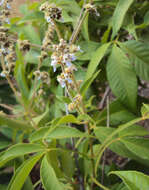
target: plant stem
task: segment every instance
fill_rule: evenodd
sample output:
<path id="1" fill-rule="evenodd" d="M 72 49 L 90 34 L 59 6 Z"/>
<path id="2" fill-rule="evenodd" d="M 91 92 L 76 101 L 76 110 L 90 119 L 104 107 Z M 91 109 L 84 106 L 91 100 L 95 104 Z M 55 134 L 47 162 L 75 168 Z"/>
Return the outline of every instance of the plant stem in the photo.
<path id="1" fill-rule="evenodd" d="M 103 155 L 103 161 L 102 166 L 102 170 L 101 183 L 104 184 L 104 170 L 106 158 L 106 149 Z M 110 117 L 109 104 L 109 96 L 107 96 L 107 128 L 109 128 L 110 122 Z"/>
<path id="2" fill-rule="evenodd" d="M 70 44 L 73 44 L 76 40 L 81 29 L 81 27 L 83 23 L 83 22 L 85 19 L 87 15 L 88 11 L 89 10 L 85 10 L 84 14 L 83 15 L 82 19 L 80 19 L 77 27 L 74 31 L 74 34 L 73 32 L 72 36 L 70 40 Z"/>
<path id="3" fill-rule="evenodd" d="M 7 70 L 6 69 L 3 55 L 1 55 L 0 58 L 1 63 L 3 71 L 6 72 L 5 76 L 6 74 L 6 78 L 10 87 L 18 100 L 23 107 L 26 112 L 26 108 L 21 99 L 19 96 L 19 95 L 12 82 L 11 83 L 11 78 L 10 80 L 8 73 L 7 75 Z M 34 123 L 32 119 L 28 113 L 27 116 L 32 123 L 33 125 Z M 36 129 L 38 128 L 36 126 L 32 126 Z"/>
<path id="4" fill-rule="evenodd" d="M 62 36 L 60 31 L 55 21 L 51 21 L 54 23 L 55 30 L 60 41 L 61 38 L 62 40 Z"/>
<path id="5" fill-rule="evenodd" d="M 93 182 L 97 185 L 104 190 L 110 190 L 108 188 L 104 186 L 100 183 L 93 177 L 92 178 Z"/>
<path id="6" fill-rule="evenodd" d="M 11 83 L 11 79 L 10 79 L 8 74 L 7 73 L 7 72 L 4 61 L 4 56 L 2 55 L 1 54 L 0 59 L 2 68 L 4 72 L 6 72 L 5 76 L 6 74 L 6 80 L 7 78 L 8 83 L 15 95 L 18 99 L 21 103 L 21 101 L 17 91 L 14 86 L 12 82 Z"/>

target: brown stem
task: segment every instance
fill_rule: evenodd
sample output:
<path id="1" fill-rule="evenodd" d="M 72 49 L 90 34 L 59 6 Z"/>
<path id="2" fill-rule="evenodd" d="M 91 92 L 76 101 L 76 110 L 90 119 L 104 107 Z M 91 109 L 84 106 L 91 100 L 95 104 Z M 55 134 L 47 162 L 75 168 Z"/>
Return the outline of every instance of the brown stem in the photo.
<path id="1" fill-rule="evenodd" d="M 76 40 L 79 33 L 81 29 L 81 27 L 83 23 L 83 22 L 85 19 L 87 15 L 88 11 L 89 10 L 85 10 L 84 14 L 83 14 L 82 18 L 79 22 L 77 27 L 75 31 L 74 29 L 74 34 L 73 32 L 72 36 L 70 40 L 70 44 L 73 44 Z"/>
<path id="2" fill-rule="evenodd" d="M 0 59 L 2 68 L 5 73 L 6 71 L 5 76 L 6 74 L 6 78 L 8 82 L 8 83 L 11 88 L 13 92 L 20 102 L 21 102 L 19 95 L 12 82 L 10 78 L 9 79 L 9 74 L 7 74 L 7 72 L 4 61 L 4 56 L 2 55 L 1 54 Z"/>
<path id="3" fill-rule="evenodd" d="M 62 36 L 60 31 L 55 21 L 51 21 L 54 23 L 55 30 L 60 41 L 61 38 L 62 40 Z"/>

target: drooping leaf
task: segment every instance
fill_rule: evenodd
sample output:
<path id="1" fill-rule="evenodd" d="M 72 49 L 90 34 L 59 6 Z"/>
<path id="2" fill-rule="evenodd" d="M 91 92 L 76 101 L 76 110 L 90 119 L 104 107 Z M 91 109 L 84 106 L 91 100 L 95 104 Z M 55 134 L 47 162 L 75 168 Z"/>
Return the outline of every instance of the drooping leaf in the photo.
<path id="1" fill-rule="evenodd" d="M 140 172 L 134 171 L 113 171 L 111 172 L 110 173 L 110 174 L 114 174 L 120 177 L 128 188 L 130 190 L 148 190 L 149 184 L 149 176 L 146 175 Z"/>
<path id="2" fill-rule="evenodd" d="M 128 108 L 129 106 L 133 111 L 136 110 L 137 91 L 137 78 L 133 69 L 133 67 L 130 62 L 128 58 L 122 50 L 115 45 L 114 44 L 112 51 L 112 52 L 109 58 L 107 66 L 107 75 L 110 86 L 113 92 L 125 106 L 126 104 Z"/>
<path id="3" fill-rule="evenodd" d="M 42 183 L 45 189 L 46 190 L 64 190 L 64 189 L 61 185 L 54 171 L 54 170 L 48 162 L 47 157 L 46 159 L 46 155 L 43 159 L 41 166 L 40 172 Z"/>
<path id="4" fill-rule="evenodd" d="M 25 143 L 20 143 L 22 144 L 17 144 L 13 146 L 12 146 L 6 150 L 4 154 L 0 157 L 0 167 L 2 166 L 9 161 L 17 157 L 28 154 L 38 152 L 45 150 L 45 148 L 41 145 L 37 144 Z"/>
<path id="5" fill-rule="evenodd" d="M 44 152 L 40 153 L 32 157 L 24 162 L 16 171 L 10 182 L 8 186 L 8 189 L 6 190 L 21 190 L 22 187 L 25 181 L 32 169 L 39 159 L 43 156 Z"/>
<path id="6" fill-rule="evenodd" d="M 124 17 L 125 19 L 125 14 L 126 14 L 129 8 L 133 2 L 133 0 L 119 0 L 119 1 L 114 12 L 113 19 L 112 28 L 113 26 L 113 32 L 112 37 L 114 38 L 117 33 L 122 25 L 123 23 Z"/>

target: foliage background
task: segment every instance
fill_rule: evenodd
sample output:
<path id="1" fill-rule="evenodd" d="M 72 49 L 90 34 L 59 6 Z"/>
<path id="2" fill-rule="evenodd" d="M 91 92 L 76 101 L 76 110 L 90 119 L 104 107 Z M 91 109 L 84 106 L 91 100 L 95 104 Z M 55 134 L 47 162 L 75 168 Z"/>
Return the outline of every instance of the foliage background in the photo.
<path id="1" fill-rule="evenodd" d="M 34 102 L 37 107 L 35 108 L 36 116 L 32 118 L 37 123 L 40 130 L 36 132 L 29 130 L 24 109 L 18 105 L 5 80 L 1 78 L 1 103 L 5 104 L 14 105 L 14 109 L 10 112 L 2 106 L 2 110 L 6 113 L 16 115 L 21 112 L 21 117 L 17 117 L 15 121 L 8 117 L 1 116 L 1 142 L 2 156 L 0 157 L 1 169 L 2 188 L 15 189 L 20 190 L 23 184 L 35 163 L 44 155 L 42 162 L 36 165 L 23 189 L 33 189 L 31 181 L 35 184 L 41 175 L 43 187 L 47 190 L 53 189 L 53 185 L 60 189 L 81 189 L 81 182 L 79 176 L 86 180 L 86 184 L 85 189 L 100 189 L 107 189 L 98 182 L 100 182 L 108 188 L 114 190 L 141 190 L 139 189 L 148 190 L 149 185 L 148 174 L 149 146 L 148 131 L 141 126 L 149 124 L 143 119 L 148 119 L 149 102 L 148 97 L 145 93 L 148 89 L 149 71 L 148 61 L 149 49 L 149 37 L 148 28 L 149 22 L 148 1 L 118 1 L 108 1 L 96 0 L 95 3 L 100 13 L 100 17 L 96 17 L 92 12 L 85 21 L 77 42 L 85 53 L 77 55 L 78 59 L 75 63 L 78 69 L 75 75 L 77 80 L 81 79 L 86 82 L 88 78 L 90 80 L 84 88 L 86 95 L 84 99 L 88 115 L 77 117 L 76 112 L 72 112 L 73 115 L 64 116 L 65 114 L 64 104 L 71 101 L 63 98 L 63 91 L 56 81 L 56 77 L 49 64 L 49 58 L 45 61 L 42 70 L 50 72 L 51 83 L 50 87 L 45 85 L 44 88 L 46 95 L 42 99 L 44 103 L 43 109 L 39 110 L 40 101 Z M 46 23 L 42 14 L 36 14 L 39 10 L 38 3 L 22 6 L 21 11 L 24 17 L 16 18 L 12 18 L 10 28 L 11 32 L 17 32 L 19 39 L 28 39 L 33 43 L 40 45 L 43 38 L 43 34 L 46 29 Z M 32 72 L 35 71 L 37 65 L 39 50 L 33 48 L 25 56 L 25 61 L 28 65 L 25 68 L 25 72 L 20 73 L 16 70 L 14 84 L 17 80 L 17 87 L 20 91 L 24 102 L 28 103 L 26 81 L 30 91 L 33 84 Z M 65 23 L 58 23 L 60 29 L 66 40 L 71 36 L 72 28 L 75 24 L 79 14 L 83 1 L 78 1 L 78 5 L 73 1 L 55 1 L 60 6 L 64 7 L 64 13 Z M 77 150 L 77 159 L 79 166 L 75 163 L 75 156 L 70 156 L 70 151 L 74 152 L 73 147 L 67 148 L 72 145 L 71 138 L 75 138 L 75 144 L 79 138 L 86 135 L 80 123 L 82 119 L 91 123 L 92 134 L 97 139 L 93 141 L 94 159 L 98 172 L 95 180 L 92 174 L 89 142 L 91 138 L 87 137 L 80 145 Z M 43 137 L 49 134 L 48 149 L 57 149 L 57 145 L 66 150 L 64 152 L 54 151 L 50 154 L 44 146 Z M 97 162 L 104 150 L 106 150 L 105 156 L 100 163 Z M 20 66 L 23 59 L 20 51 L 17 51 Z M 49 129 L 56 126 L 56 131 L 49 133 Z M 70 129 L 66 124 L 73 123 L 74 128 Z M 12 175 L 12 171 L 16 171 L 9 185 L 8 184 Z M 96 73 L 96 79 L 92 76 L 95 76 L 95 71 L 101 69 L 100 73 Z M 101 105 L 104 95 L 106 95 L 105 103 Z M 119 176 L 121 180 L 113 175 L 109 175 L 110 172 Z M 41 181 L 38 182 L 37 189 L 41 188 Z M 62 172 L 57 167 L 60 163 Z M 24 164 L 28 169 L 23 170 Z M 112 14 L 114 22 L 111 21 Z M 8 150 L 5 148 L 13 146 Z M 4 165 L 9 159 L 11 161 Z M 39 174 L 40 167 L 41 165 L 41 173 Z M 91 186 L 94 180 L 94 187 Z M 59 41 L 55 38 L 55 42 Z M 89 160 L 85 158 L 89 156 Z"/>

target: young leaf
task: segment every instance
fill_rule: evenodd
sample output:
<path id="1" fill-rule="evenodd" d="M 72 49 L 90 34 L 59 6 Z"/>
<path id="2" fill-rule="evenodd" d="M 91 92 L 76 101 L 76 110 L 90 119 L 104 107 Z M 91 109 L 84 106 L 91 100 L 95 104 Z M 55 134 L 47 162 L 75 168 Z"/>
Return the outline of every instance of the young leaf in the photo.
<path id="1" fill-rule="evenodd" d="M 62 190 L 64 189 L 61 185 L 54 171 L 54 170 L 48 162 L 47 158 L 45 157 L 47 156 L 45 156 L 42 161 L 40 172 L 42 183 L 45 189 L 46 190 Z"/>
<path id="2" fill-rule="evenodd" d="M 107 75 L 110 86 L 113 92 L 119 99 L 124 105 L 126 105 L 132 109 L 133 111 L 136 110 L 137 91 L 137 80 L 134 70 L 133 72 L 133 67 L 130 62 L 128 58 L 122 50 L 115 45 L 114 44 L 112 51 L 112 52 L 108 61 L 107 68 Z"/>
<path id="3" fill-rule="evenodd" d="M 0 157 L 0 167 L 2 166 L 9 161 L 17 157 L 28 154 L 42 151 L 45 149 L 42 145 L 37 144 L 33 144 L 29 143 L 28 144 L 22 143 L 23 144 L 19 144 L 12 146 L 6 150 L 4 154 Z"/>
<path id="4" fill-rule="evenodd" d="M 122 25 L 123 23 L 123 21 L 125 17 L 125 15 L 129 8 L 133 2 L 135 0 L 119 0 L 119 1 L 116 8 L 114 12 L 113 19 L 113 25 L 112 23 L 113 31 L 112 38 L 114 38 L 117 33 Z"/>
<path id="5" fill-rule="evenodd" d="M 130 190 L 148 190 L 149 186 L 149 176 L 143 174 L 143 173 L 135 171 L 113 171 L 111 172 L 110 173 L 110 174 L 114 174 L 120 177 L 128 188 Z"/>
<path id="6" fill-rule="evenodd" d="M 41 153 L 36 155 L 25 161 L 16 171 L 8 186 L 8 189 L 6 190 L 21 190 L 22 187 L 26 179 L 34 166 L 39 159 L 43 156 L 44 152 Z"/>
<path id="7" fill-rule="evenodd" d="M 86 80 L 88 80 L 91 76 L 92 78 L 92 76 L 96 70 L 97 67 L 101 60 L 104 56 L 107 50 L 111 43 L 111 42 L 104 44 L 98 48 L 95 52 L 96 53 L 93 53 L 91 60 L 89 64 L 88 69 L 86 75 Z"/>

